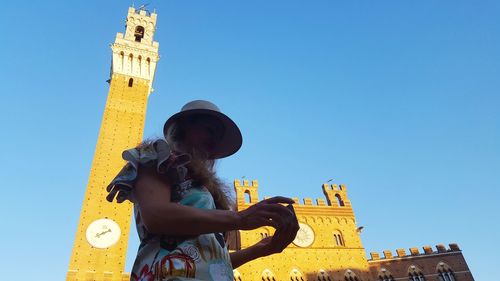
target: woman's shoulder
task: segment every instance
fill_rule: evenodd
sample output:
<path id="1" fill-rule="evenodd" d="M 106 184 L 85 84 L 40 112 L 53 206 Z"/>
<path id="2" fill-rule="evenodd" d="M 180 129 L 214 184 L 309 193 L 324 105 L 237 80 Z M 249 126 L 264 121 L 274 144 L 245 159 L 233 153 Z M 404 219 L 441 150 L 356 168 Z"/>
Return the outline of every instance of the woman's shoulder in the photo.
<path id="1" fill-rule="evenodd" d="M 191 180 L 187 180 L 178 185 L 174 192 L 174 196 L 180 204 L 194 207 L 198 208 L 209 209 L 214 209 L 215 207 L 214 201 L 212 195 L 206 187 L 197 184 Z"/>

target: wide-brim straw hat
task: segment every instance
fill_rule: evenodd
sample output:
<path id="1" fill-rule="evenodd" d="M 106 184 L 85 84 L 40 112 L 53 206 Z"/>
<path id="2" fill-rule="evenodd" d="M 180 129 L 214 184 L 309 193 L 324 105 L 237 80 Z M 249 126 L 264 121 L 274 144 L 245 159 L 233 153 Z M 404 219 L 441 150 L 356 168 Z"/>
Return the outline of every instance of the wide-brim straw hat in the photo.
<path id="1" fill-rule="evenodd" d="M 195 100 L 190 102 L 189 102 L 182 107 L 181 111 L 171 116 L 166 122 L 163 131 L 166 138 L 169 130 L 169 129 L 173 124 L 184 118 L 198 114 L 209 115 L 218 118 L 223 126 L 223 132 L 220 132 L 222 136 L 208 157 L 212 159 L 220 159 L 231 155 L 238 151 L 242 144 L 242 135 L 237 125 L 214 104 L 208 101 L 202 100 Z"/>

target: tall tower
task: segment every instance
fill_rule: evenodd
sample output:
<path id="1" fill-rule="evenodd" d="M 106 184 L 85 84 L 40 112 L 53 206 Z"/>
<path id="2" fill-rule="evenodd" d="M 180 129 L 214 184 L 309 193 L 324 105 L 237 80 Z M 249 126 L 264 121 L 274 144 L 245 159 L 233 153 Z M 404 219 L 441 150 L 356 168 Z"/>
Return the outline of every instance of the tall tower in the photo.
<path id="1" fill-rule="evenodd" d="M 112 62 L 109 92 L 105 108 L 81 213 L 67 276 L 67 281 L 86 280 L 128 280 L 129 276 L 124 271 L 129 231 L 132 212 L 132 204 L 125 202 L 121 204 L 110 203 L 105 200 L 107 185 L 125 164 L 121 157 L 121 152 L 126 149 L 135 146 L 142 140 L 148 96 L 152 90 L 152 86 L 156 65 L 159 58 L 158 52 L 159 44 L 153 40 L 157 17 L 156 13 L 150 13 L 143 9 L 137 10 L 129 7 L 127 17 L 125 34 L 117 33 L 115 41 L 111 46 L 112 52 Z"/>

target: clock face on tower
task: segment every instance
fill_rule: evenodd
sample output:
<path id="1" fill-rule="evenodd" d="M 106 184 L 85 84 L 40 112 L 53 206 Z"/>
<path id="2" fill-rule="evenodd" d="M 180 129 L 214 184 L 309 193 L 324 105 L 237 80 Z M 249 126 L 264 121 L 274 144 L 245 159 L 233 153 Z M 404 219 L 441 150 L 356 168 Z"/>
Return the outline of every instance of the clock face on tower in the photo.
<path id="1" fill-rule="evenodd" d="M 300 227 L 298 231 L 295 239 L 293 242 L 296 246 L 301 247 L 307 247 L 311 245 L 313 243 L 314 239 L 314 233 L 311 227 L 304 223 L 300 223 L 299 221 L 299 227 Z"/>
<path id="2" fill-rule="evenodd" d="M 94 221 L 87 227 L 86 234 L 86 239 L 93 247 L 102 249 L 111 247 L 113 245 L 119 240 L 121 232 L 119 225 L 114 221 L 110 219 L 106 218 L 102 218 Z"/>

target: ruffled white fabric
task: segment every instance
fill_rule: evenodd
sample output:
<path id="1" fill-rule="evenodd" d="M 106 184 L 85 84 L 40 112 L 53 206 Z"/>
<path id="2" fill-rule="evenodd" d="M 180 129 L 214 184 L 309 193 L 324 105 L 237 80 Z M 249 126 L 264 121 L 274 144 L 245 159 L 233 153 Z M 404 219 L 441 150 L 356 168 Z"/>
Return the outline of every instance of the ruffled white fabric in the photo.
<path id="1" fill-rule="evenodd" d="M 177 153 L 171 149 L 169 144 L 164 139 L 159 139 L 146 146 L 139 149 L 135 148 L 125 150 L 122 154 L 122 158 L 128 162 L 111 182 L 106 189 L 109 194 L 105 198 L 111 203 L 115 198 L 118 203 L 128 200 L 134 203 L 134 200 L 131 192 L 134 187 L 137 178 L 139 165 L 150 167 L 156 167 L 158 174 L 174 173 L 177 177 L 176 182 L 171 183 L 174 185 L 184 182 L 187 175 L 187 169 L 185 166 L 190 162 L 191 158 L 189 154 L 181 153 Z"/>

